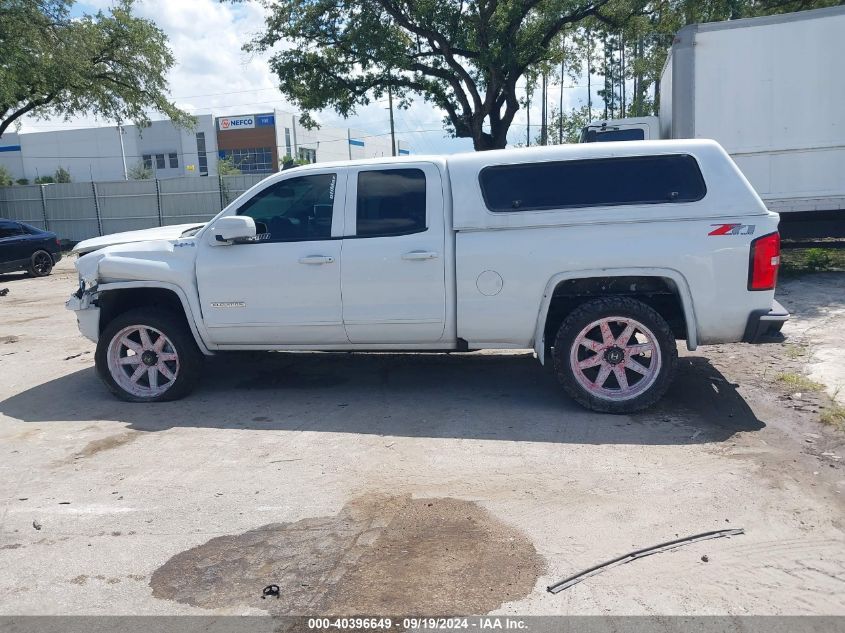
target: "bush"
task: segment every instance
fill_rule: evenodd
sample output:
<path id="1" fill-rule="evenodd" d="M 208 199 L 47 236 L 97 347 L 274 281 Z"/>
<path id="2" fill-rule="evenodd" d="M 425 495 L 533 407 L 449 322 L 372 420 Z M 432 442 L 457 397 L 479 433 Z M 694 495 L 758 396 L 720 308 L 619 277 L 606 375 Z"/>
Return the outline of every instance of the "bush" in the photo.
<path id="1" fill-rule="evenodd" d="M 55 179 L 51 176 L 40 176 L 35 179 L 34 184 L 51 184 L 55 182 Z"/>
<path id="2" fill-rule="evenodd" d="M 29 180 L 26 178 L 20 178 L 15 181 L 17 185 L 21 185 L 21 186 L 30 184 Z"/>
<path id="3" fill-rule="evenodd" d="M 10 173 L 6 167 L 0 164 L 0 187 L 5 187 L 13 185 L 13 179 Z"/>
<path id="4" fill-rule="evenodd" d="M 142 161 L 138 161 L 137 163 L 129 168 L 127 172 L 128 178 L 132 180 L 149 180 L 153 178 L 153 174 L 152 169 L 146 166 Z"/>
<path id="5" fill-rule="evenodd" d="M 54 176 L 55 182 L 60 183 L 71 183 L 71 176 L 69 171 L 63 167 L 59 167 L 56 171 Z"/>
<path id="6" fill-rule="evenodd" d="M 827 270 L 831 268 L 833 262 L 831 256 L 825 249 L 819 248 L 812 248 L 807 250 L 805 257 L 806 266 L 809 270 L 814 272 Z"/>

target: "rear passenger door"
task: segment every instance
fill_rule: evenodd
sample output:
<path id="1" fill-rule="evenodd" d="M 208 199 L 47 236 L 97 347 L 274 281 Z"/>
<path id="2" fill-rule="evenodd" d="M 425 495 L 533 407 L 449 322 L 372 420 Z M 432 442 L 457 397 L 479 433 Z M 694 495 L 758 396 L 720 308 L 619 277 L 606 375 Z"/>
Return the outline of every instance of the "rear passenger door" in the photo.
<path id="1" fill-rule="evenodd" d="M 360 344 L 417 343 L 422 344 L 439 342 L 444 335 L 446 306 L 444 202 L 440 172 L 435 165 L 423 163 L 407 163 L 399 165 L 373 165 L 350 170 L 346 201 L 346 229 L 342 247 L 341 280 L 344 327 L 350 342 Z"/>

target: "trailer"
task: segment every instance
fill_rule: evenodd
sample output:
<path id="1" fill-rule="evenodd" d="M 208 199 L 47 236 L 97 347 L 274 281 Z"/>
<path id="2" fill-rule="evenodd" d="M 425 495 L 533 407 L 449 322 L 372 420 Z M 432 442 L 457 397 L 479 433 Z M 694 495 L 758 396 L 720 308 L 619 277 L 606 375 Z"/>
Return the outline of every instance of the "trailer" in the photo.
<path id="1" fill-rule="evenodd" d="M 707 138 L 717 140 L 728 152 L 771 210 L 782 214 L 782 230 L 787 237 L 845 237 L 845 78 L 840 67 L 845 54 L 845 5 L 809 11 L 686 26 L 677 33 L 661 74 L 659 116 L 593 122 L 583 129 L 581 142 L 624 140 Z"/>

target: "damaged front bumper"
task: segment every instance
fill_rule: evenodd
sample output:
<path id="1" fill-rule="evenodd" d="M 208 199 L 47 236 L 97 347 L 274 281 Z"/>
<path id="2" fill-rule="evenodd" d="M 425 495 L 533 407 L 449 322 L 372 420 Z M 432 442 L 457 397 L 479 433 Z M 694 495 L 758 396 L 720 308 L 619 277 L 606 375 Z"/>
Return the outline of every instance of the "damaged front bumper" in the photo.
<path id="1" fill-rule="evenodd" d="M 67 309 L 75 312 L 77 320 L 78 327 L 82 335 L 96 344 L 99 334 L 100 309 L 95 302 L 97 294 L 90 291 L 86 291 L 81 287 L 79 291 L 71 295 L 65 305 Z"/>
<path id="2" fill-rule="evenodd" d="M 749 317 L 744 335 L 742 341 L 749 343 L 778 342 L 784 338 L 780 334 L 781 329 L 790 316 L 787 310 L 777 301 L 773 299 L 772 306 L 769 310 L 755 310 Z"/>

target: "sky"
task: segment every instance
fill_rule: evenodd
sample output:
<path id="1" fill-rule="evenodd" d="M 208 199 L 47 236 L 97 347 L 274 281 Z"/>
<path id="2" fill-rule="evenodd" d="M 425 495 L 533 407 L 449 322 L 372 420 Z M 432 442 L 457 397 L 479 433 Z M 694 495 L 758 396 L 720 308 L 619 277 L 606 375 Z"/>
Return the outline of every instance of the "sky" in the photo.
<path id="1" fill-rule="evenodd" d="M 276 108 L 292 112 L 298 112 L 281 94 L 267 62 L 269 55 L 257 56 L 243 52 L 241 46 L 263 28 L 265 14 L 262 6 L 250 1 L 235 4 L 213 0 L 137 0 L 136 13 L 155 22 L 167 35 L 176 61 L 168 76 L 171 96 L 177 106 L 193 114 L 212 114 L 219 116 L 266 112 Z M 443 112 L 417 98 L 409 110 L 394 110 L 397 138 L 407 143 L 415 154 L 441 154 L 472 150 L 471 139 L 451 139 L 442 127 Z M 332 111 L 313 113 L 315 120 L 327 126 L 351 127 L 373 134 L 386 134 L 390 131 L 387 104 L 386 99 L 358 110 L 354 116 L 344 119 Z M 114 124 L 114 122 L 79 117 L 70 121 L 24 120 L 20 132 L 30 132 Z M 564 90 L 564 110 L 586 103 L 586 89 L 578 86 L 570 87 L 570 80 Z M 526 114 L 524 110 L 518 113 L 509 135 L 511 143 L 526 142 Z M 73 14 L 91 13 L 109 6 L 110 0 L 80 0 L 74 8 Z M 531 101 L 532 140 L 539 132 L 540 108 L 539 91 Z M 560 87 L 554 84 L 549 91 L 550 108 L 557 107 Z"/>

